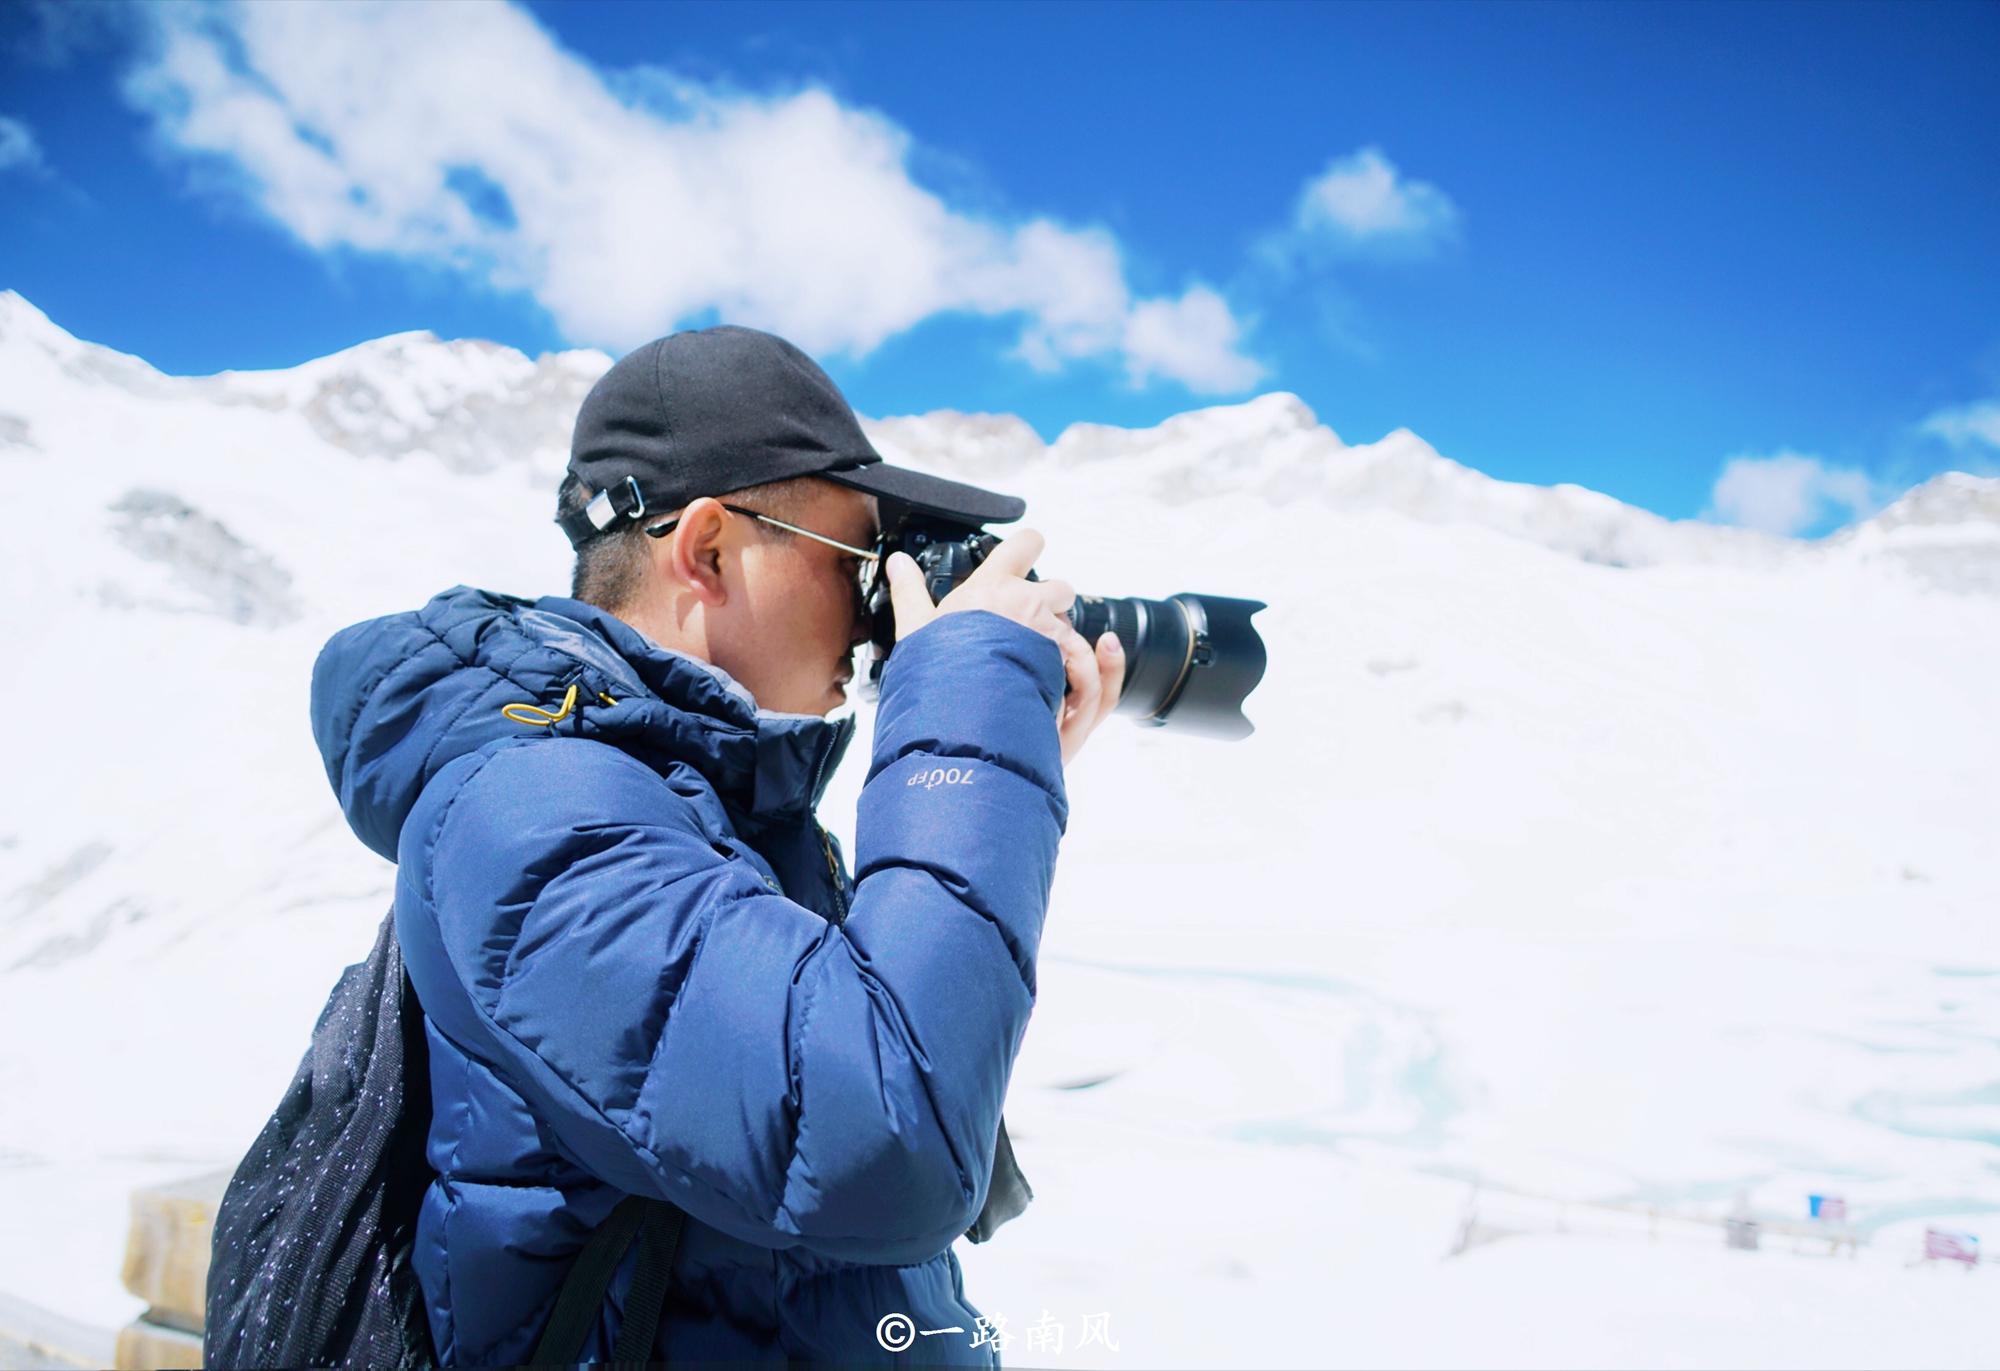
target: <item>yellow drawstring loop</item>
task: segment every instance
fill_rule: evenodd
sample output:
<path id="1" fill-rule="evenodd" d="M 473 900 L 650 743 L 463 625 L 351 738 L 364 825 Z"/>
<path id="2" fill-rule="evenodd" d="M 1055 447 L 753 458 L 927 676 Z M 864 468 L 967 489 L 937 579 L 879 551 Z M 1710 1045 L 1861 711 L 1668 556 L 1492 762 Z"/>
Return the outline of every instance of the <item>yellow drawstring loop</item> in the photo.
<path id="1" fill-rule="evenodd" d="M 529 726 L 553 726 L 569 716 L 576 704 L 580 687 L 574 683 L 569 688 L 559 712 L 553 713 L 527 703 L 511 703 L 503 706 L 501 711 L 509 720 Z M 607 706 L 615 706 L 617 701 L 604 692 L 596 692 L 597 699 Z"/>
<path id="2" fill-rule="evenodd" d="M 512 721 L 531 726 L 552 726 L 567 717 L 573 708 L 580 689 L 574 682 L 569 688 L 560 711 L 554 714 L 533 705 L 524 703 L 511 703 L 502 707 L 502 714 Z"/>

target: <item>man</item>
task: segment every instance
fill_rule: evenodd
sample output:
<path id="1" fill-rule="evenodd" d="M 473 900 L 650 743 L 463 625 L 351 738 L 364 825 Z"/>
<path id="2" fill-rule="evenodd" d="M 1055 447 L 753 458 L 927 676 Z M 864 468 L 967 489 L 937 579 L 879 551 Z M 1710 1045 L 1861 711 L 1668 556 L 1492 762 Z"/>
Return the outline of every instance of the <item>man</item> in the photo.
<path id="1" fill-rule="evenodd" d="M 872 757 L 858 812 L 856 880 L 812 812 L 855 730 L 842 705 L 854 647 L 868 639 L 860 590 L 884 522 L 914 508 L 985 522 L 1018 518 L 1021 502 L 883 463 L 825 373 L 790 344 L 754 330 L 718 328 L 659 339 L 614 366 L 583 403 L 557 519 L 579 553 L 572 596 L 529 600 L 457 586 L 415 610 L 336 634 L 314 667 L 314 731 L 352 827 L 399 866 L 394 919 L 408 974 L 424 1010 L 432 1086 L 431 1183 L 419 1217 L 414 1263 L 443 1363 L 504 1366 L 530 1360 L 580 1251 L 627 1195 L 668 1201 L 685 1213 L 650 1361 L 995 1363 L 950 1245 L 984 1216 L 996 1170 L 1014 1181 L 1000 1107 L 1034 998 L 1036 956 L 1067 805 L 1061 770 L 1117 702 L 1124 664 L 1109 634 L 1093 649 L 1068 624 L 1069 586 L 1025 579 L 1043 539 L 1023 529 L 937 605 L 908 556 L 887 560 L 898 643 L 884 671 Z M 615 1271 L 580 1355 L 603 1361 L 616 1346 L 639 1264 L 636 1247 Z M 928 1332 L 893 1354 L 876 1334 L 891 1313 Z"/>

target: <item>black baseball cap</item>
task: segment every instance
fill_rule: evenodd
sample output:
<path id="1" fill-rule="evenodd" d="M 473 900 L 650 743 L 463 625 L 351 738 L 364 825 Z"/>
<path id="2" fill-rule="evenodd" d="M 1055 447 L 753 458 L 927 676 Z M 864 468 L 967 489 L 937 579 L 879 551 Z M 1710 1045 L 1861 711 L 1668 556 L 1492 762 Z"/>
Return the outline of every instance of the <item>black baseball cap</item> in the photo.
<path id="1" fill-rule="evenodd" d="M 771 334 L 735 325 L 678 332 L 648 344 L 618 361 L 591 389 L 577 414 L 568 469 L 593 495 L 585 510 L 556 518 L 574 548 L 651 510 L 677 510 L 696 498 L 804 476 L 817 476 L 879 497 L 884 529 L 911 510 L 979 524 L 1012 522 L 1025 512 L 1024 500 L 888 464 L 870 444 L 850 407 L 827 374 L 797 347 Z"/>

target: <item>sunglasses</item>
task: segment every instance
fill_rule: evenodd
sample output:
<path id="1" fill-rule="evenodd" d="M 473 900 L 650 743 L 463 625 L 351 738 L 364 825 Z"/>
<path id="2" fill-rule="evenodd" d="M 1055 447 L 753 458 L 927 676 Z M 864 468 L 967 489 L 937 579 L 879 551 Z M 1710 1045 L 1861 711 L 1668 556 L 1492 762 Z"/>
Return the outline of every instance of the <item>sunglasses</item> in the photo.
<path id="1" fill-rule="evenodd" d="M 835 548 L 861 560 L 856 576 L 856 588 L 865 598 L 872 586 L 872 578 L 882 554 L 878 548 L 874 550 L 859 548 L 746 507 L 720 502 L 724 509 L 791 532 Z M 671 533 L 679 521 L 679 517 L 645 528 L 644 533 L 655 538 L 662 538 Z"/>

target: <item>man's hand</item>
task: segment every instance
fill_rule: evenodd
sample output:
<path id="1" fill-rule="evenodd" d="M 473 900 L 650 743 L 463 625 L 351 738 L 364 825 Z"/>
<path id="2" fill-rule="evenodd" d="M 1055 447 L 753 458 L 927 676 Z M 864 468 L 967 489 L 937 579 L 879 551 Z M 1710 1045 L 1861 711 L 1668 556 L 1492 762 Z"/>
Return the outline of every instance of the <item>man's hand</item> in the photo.
<path id="1" fill-rule="evenodd" d="M 1094 652 L 1089 641 L 1064 619 L 1064 632 L 1060 638 L 1070 690 L 1064 701 L 1059 722 L 1062 756 L 1067 767 L 1094 729 L 1111 715 L 1118 701 L 1124 679 L 1125 661 L 1122 646 L 1114 633 L 1107 631 L 1099 637 Z"/>
<path id="2" fill-rule="evenodd" d="M 891 555 L 883 569 L 888 577 L 898 642 L 944 613 L 984 608 L 1050 637 L 1062 651 L 1069 688 L 1059 719 L 1062 759 L 1067 766 L 1096 727 L 1113 712 L 1124 680 L 1125 658 L 1115 635 L 1106 632 L 1094 649 L 1066 618 L 1076 593 L 1066 582 L 1024 579 L 1045 546 L 1041 533 L 1024 527 L 997 545 L 973 572 L 939 602 L 932 603 L 915 560 L 900 552 Z"/>
<path id="3" fill-rule="evenodd" d="M 998 544 L 972 573 L 940 601 L 933 605 L 916 561 L 900 551 L 890 556 L 886 564 L 898 642 L 944 613 L 984 608 L 1050 637 L 1061 645 L 1060 627 L 1069 627 L 1065 616 L 1076 598 L 1073 589 L 1063 581 L 1028 581 L 1024 578 L 1045 546 L 1040 532 L 1023 528 Z"/>

